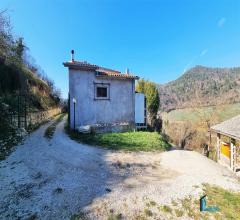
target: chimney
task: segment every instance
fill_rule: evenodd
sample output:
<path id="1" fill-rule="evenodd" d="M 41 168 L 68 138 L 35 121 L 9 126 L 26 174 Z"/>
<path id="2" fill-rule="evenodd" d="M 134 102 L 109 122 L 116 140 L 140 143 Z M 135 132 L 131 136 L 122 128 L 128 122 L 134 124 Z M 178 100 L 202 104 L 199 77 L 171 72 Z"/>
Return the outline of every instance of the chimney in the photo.
<path id="1" fill-rule="evenodd" d="M 71 61 L 74 62 L 74 50 L 71 50 Z"/>
<path id="2" fill-rule="evenodd" d="M 129 68 L 126 68 L 126 74 L 129 75 Z"/>

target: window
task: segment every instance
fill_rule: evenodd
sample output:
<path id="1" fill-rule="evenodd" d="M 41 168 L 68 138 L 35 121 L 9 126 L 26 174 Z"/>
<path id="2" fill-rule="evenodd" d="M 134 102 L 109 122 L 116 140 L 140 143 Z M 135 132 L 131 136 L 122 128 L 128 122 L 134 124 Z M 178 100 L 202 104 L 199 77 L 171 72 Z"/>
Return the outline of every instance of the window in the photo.
<path id="1" fill-rule="evenodd" d="M 97 95 L 98 99 L 100 97 L 104 98 L 103 97 L 107 98 L 107 87 L 97 87 Z"/>
<path id="2" fill-rule="evenodd" d="M 94 83 L 95 95 L 95 100 L 106 100 L 110 99 L 110 94 L 109 87 L 110 89 L 110 84 L 106 83 Z"/>

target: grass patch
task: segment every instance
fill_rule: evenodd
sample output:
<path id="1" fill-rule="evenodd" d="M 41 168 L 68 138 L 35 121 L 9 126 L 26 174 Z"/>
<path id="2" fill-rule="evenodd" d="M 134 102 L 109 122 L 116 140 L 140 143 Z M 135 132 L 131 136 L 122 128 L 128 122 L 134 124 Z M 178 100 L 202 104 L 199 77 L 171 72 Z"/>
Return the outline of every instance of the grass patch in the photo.
<path id="1" fill-rule="evenodd" d="M 122 218 L 122 214 L 112 214 L 108 216 L 107 220 L 121 220 Z"/>
<path id="2" fill-rule="evenodd" d="M 149 217 L 153 216 L 153 214 L 151 210 L 147 209 L 144 210 L 145 215 Z"/>
<path id="3" fill-rule="evenodd" d="M 91 145 L 99 146 L 114 150 L 138 151 L 153 151 L 151 150 L 164 151 L 170 149 L 171 145 L 164 139 L 162 135 L 156 132 L 145 132 L 141 131 L 137 132 L 129 132 L 115 133 L 93 134 L 81 134 L 75 131 L 70 131 L 67 127 L 67 131 L 70 137 L 75 140 L 79 142 Z"/>
<path id="4" fill-rule="evenodd" d="M 75 214 L 70 217 L 70 220 L 89 220 L 89 219 L 84 212 L 80 212 L 79 214 Z"/>
<path id="5" fill-rule="evenodd" d="M 210 112 L 216 112 L 216 113 L 222 121 L 226 120 L 239 114 L 240 114 L 240 103 L 234 103 L 236 104 L 221 105 L 214 109 L 214 107 L 201 107 L 197 108 L 198 110 L 198 112 L 196 112 L 196 110 L 192 108 L 177 109 L 169 112 L 169 113 L 164 112 L 162 115 L 165 122 L 167 120 L 172 121 L 191 121 L 196 122 L 200 120 L 199 114 L 203 115 L 206 114 L 206 115 Z"/>
<path id="6" fill-rule="evenodd" d="M 61 122 L 63 119 L 65 115 L 64 113 L 59 115 L 58 115 L 55 121 L 45 130 L 44 137 L 49 138 L 47 139 L 51 139 L 52 138 L 54 133 L 56 129 L 57 124 Z"/>
<path id="7" fill-rule="evenodd" d="M 240 219 L 240 193 L 231 192 L 222 188 L 214 186 L 211 186 L 207 184 L 205 185 L 204 186 L 204 192 L 206 193 L 207 197 L 207 206 L 209 205 L 213 205 L 218 207 L 220 208 L 220 212 L 223 217 L 223 219 Z"/>
<path id="8" fill-rule="evenodd" d="M 182 217 L 184 215 L 184 211 L 180 209 L 176 209 L 175 211 L 175 215 L 178 217 Z"/>
<path id="9" fill-rule="evenodd" d="M 211 206 L 216 206 L 221 210 L 217 212 L 210 212 L 206 211 L 204 212 L 200 212 L 199 202 L 198 198 L 197 200 L 190 197 L 188 197 L 180 201 L 181 206 L 174 210 L 177 217 L 187 216 L 193 219 L 232 219 L 232 220 L 236 219 L 240 219 L 240 193 L 232 192 L 216 186 L 211 186 L 207 184 L 206 183 L 203 187 L 204 194 L 208 195 L 207 196 L 207 208 Z"/>
<path id="10" fill-rule="evenodd" d="M 156 206 L 156 202 L 155 201 L 151 201 L 148 203 L 152 206 Z"/>
<path id="11" fill-rule="evenodd" d="M 170 206 L 164 205 L 160 207 L 161 210 L 166 213 L 172 213 L 172 208 Z"/>

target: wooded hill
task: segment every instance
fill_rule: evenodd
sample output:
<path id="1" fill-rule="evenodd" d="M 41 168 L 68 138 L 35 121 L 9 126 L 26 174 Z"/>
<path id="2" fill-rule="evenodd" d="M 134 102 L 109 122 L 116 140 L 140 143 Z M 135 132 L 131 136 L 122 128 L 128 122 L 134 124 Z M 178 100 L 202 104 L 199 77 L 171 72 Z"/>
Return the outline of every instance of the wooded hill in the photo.
<path id="1" fill-rule="evenodd" d="M 182 76 L 175 80 L 163 85 L 158 85 L 160 100 L 160 111 L 169 111 L 174 109 L 191 107 L 206 106 L 226 104 L 230 104 L 240 102 L 240 67 L 232 68 L 213 68 L 201 66 L 197 66 L 185 72 Z"/>

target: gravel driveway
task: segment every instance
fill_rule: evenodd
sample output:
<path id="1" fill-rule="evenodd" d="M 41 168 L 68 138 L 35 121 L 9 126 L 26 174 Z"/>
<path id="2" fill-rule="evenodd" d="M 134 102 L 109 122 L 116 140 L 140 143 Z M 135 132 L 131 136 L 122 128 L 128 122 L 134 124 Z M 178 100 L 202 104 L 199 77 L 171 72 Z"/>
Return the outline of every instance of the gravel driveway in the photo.
<path id="1" fill-rule="evenodd" d="M 189 195 L 198 198 L 202 191 L 201 183 L 215 184 L 233 190 L 240 191 L 240 184 L 234 175 L 225 168 L 195 152 L 175 150 L 162 153 L 147 153 L 142 152 L 132 153 L 116 152 L 93 147 L 77 143 L 69 138 L 64 132 L 64 120 L 57 127 L 55 134 L 51 140 L 44 138 L 44 131 L 50 124 L 45 125 L 27 137 L 23 145 L 18 146 L 16 150 L 5 160 L 0 163 L 0 219 L 68 219 L 75 214 L 84 212 L 92 219 L 105 219 L 112 213 L 121 213 L 124 218 L 131 219 L 144 209 L 147 201 L 154 201 L 159 204 L 170 204 L 172 200 L 182 199 Z"/>

